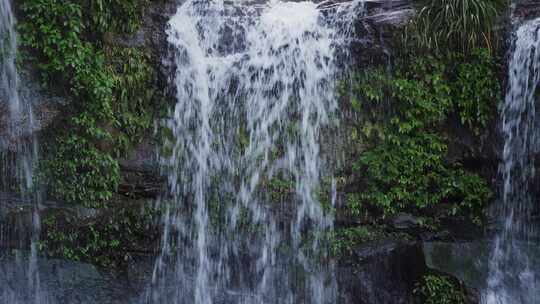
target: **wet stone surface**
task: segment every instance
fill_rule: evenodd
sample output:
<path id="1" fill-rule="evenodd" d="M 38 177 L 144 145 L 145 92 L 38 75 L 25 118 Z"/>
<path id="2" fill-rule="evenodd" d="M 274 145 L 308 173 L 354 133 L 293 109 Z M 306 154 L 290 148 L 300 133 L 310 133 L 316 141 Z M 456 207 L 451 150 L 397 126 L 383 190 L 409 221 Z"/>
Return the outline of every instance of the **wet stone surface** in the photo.
<path id="1" fill-rule="evenodd" d="M 145 279 L 130 278 L 129 275 L 117 276 L 104 272 L 89 264 L 62 260 L 40 258 L 37 262 L 40 275 L 41 287 L 41 303 L 93 304 L 97 303 L 120 304 L 137 303 L 138 295 L 144 283 Z M 28 252 L 17 251 L 3 252 L 0 256 L 0 293 L 11 298 L 12 304 L 28 303 L 28 288 L 26 271 L 28 271 Z M 150 278 L 151 264 L 145 266 L 141 264 L 141 268 L 147 267 L 147 278 Z"/>

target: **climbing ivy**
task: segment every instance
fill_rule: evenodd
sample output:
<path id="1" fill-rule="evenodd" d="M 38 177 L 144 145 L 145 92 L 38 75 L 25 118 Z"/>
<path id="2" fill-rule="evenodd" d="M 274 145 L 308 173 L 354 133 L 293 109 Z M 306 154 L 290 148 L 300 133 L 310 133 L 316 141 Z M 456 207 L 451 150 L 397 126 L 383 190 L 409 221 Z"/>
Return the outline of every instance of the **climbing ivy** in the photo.
<path id="1" fill-rule="evenodd" d="M 137 28 L 146 0 L 104 0 L 94 1 L 72 0 L 65 1 L 51 0 L 24 0 L 21 7 L 27 21 L 20 24 L 21 41 L 41 74 L 44 85 L 53 89 L 64 88 L 64 94 L 71 97 L 71 101 L 64 111 L 64 118 L 53 131 L 53 140 L 47 146 L 49 157 L 43 163 L 44 178 L 48 181 L 52 194 L 60 199 L 92 205 L 109 200 L 119 183 L 118 156 L 126 154 L 130 146 L 138 143 L 151 126 L 153 111 L 151 104 L 154 98 L 154 73 L 148 62 L 149 58 L 143 50 L 107 46 L 104 42 L 104 36 L 106 31 L 131 32 Z"/>
<path id="2" fill-rule="evenodd" d="M 351 214 L 358 215 L 367 210 L 386 216 L 404 211 L 422 214 L 443 204 L 447 205 L 446 215 L 470 215 L 475 222 L 479 222 L 482 207 L 490 198 L 492 194 L 488 185 L 480 176 L 466 171 L 461 164 L 448 161 L 448 141 L 443 129 L 446 122 L 453 116 L 459 117 L 462 124 L 476 134 L 486 126 L 500 99 L 495 61 L 486 50 L 476 50 L 471 58 L 455 54 L 445 57 L 405 58 L 392 73 L 378 67 L 356 74 L 350 86 L 344 90 L 349 94 L 350 107 L 362 117 L 358 127 L 361 141 L 368 147 L 360 152 L 353 166 L 353 170 L 359 173 L 362 192 L 348 194 L 347 201 Z"/>

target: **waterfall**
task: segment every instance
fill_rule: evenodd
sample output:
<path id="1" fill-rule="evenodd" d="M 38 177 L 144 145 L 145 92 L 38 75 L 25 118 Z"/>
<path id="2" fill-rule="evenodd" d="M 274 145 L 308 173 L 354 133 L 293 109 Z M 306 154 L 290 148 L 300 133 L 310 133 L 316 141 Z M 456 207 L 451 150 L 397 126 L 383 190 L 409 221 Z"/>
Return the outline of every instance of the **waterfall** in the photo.
<path id="1" fill-rule="evenodd" d="M 0 183 L 0 191 L 15 191 L 27 201 L 32 201 L 32 208 L 29 231 L 22 231 L 15 239 L 20 240 L 24 239 L 26 234 L 30 234 L 30 253 L 26 256 L 18 255 L 14 258 L 16 262 L 0 270 L 0 298 L 11 304 L 28 303 L 42 304 L 47 303 L 47 298 L 41 289 L 37 260 L 40 226 L 39 207 L 41 195 L 34 183 L 34 171 L 38 158 L 38 149 L 37 140 L 33 132 L 35 125 L 30 102 L 19 96 L 20 84 L 16 66 L 17 44 L 17 37 L 15 29 L 15 19 L 11 6 L 10 0 L 0 0 L 0 38 L 2 42 L 0 54 L 0 109 L 4 108 L 4 116 L 7 112 L 7 129 L 0 133 L 0 154 L 3 158 L 0 173 L 7 175 L 1 180 L 10 182 Z M 5 253 L 0 250 L 0 258 L 5 259 L 9 253 L 7 249 Z M 3 244 L 0 244 L 0 249 L 4 248 Z M 5 230 L 0 226 L 0 231 Z M 0 201 L 0 205 L 4 202 Z"/>
<path id="2" fill-rule="evenodd" d="M 1 67 L 0 76 L 1 86 L 0 97 L 3 102 L 7 103 L 9 107 L 8 109 L 11 116 L 18 115 L 20 112 L 20 101 L 17 89 L 19 80 L 16 68 L 15 62 L 17 46 L 17 37 L 15 31 L 15 19 L 12 13 L 10 1 L 4 0 L 0 2 L 0 12 L 1 16 L 0 25 L 0 33 L 2 40 L 1 53 Z"/>
<path id="3" fill-rule="evenodd" d="M 530 259 L 534 257 L 534 250 L 532 246 L 533 226 L 531 222 L 535 199 L 531 182 L 535 176 L 534 163 L 534 156 L 539 150 L 536 104 L 538 97 L 537 93 L 540 82 L 540 18 L 523 24 L 517 31 L 513 53 L 509 65 L 509 87 L 502 110 L 502 129 L 504 136 L 503 160 L 500 168 L 503 184 L 500 215 L 504 219 L 502 230 L 497 236 L 489 265 L 490 269 L 487 289 L 483 295 L 483 304 L 515 304 L 538 303 L 540 298 L 537 274 L 534 270 L 535 262 Z"/>
<path id="4" fill-rule="evenodd" d="M 354 32 L 352 18 L 362 13 L 363 1 L 335 5 L 322 9 L 312 2 L 291 2 L 271 1 L 265 4 L 189 0 L 180 6 L 168 25 L 168 41 L 174 55 L 176 94 L 177 101 L 165 126 L 171 133 L 161 155 L 162 165 L 169 178 L 170 194 L 162 199 L 165 210 L 162 252 L 156 263 L 151 286 L 143 299 L 143 303 L 336 303 L 336 288 L 332 262 L 326 255 L 320 238 L 333 224 L 332 215 L 325 211 L 318 197 L 321 192 L 332 192 L 333 182 L 321 183 L 322 179 L 330 177 L 319 147 L 323 130 L 336 125 L 337 107 L 334 82 L 340 71 L 338 56 L 343 57 L 346 42 Z M 289 199 L 273 202 L 268 187 L 278 178 L 286 181 Z M 335 202 L 335 195 L 330 195 L 330 203 Z"/>

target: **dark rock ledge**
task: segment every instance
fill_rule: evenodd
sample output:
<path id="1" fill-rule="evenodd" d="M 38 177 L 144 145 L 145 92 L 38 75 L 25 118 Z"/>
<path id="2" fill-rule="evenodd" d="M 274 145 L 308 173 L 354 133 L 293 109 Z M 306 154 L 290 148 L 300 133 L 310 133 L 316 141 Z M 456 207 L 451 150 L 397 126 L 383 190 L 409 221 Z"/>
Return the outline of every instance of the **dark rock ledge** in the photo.
<path id="1" fill-rule="evenodd" d="M 339 303 L 346 304 L 407 304 L 412 302 L 415 283 L 419 281 L 427 270 L 422 245 L 418 242 L 394 239 L 386 239 L 368 243 L 358 247 L 350 257 L 340 263 L 337 272 L 337 277 L 339 289 Z"/>

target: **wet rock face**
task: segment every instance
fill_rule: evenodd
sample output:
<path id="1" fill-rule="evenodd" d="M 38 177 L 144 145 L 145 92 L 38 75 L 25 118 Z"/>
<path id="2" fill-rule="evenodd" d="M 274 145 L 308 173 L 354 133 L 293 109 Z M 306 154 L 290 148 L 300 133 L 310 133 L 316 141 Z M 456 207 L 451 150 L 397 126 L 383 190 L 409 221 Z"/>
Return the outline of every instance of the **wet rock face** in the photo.
<path id="1" fill-rule="evenodd" d="M 121 172 L 121 178 L 118 189 L 118 193 L 129 198 L 133 198 L 137 199 L 141 198 L 156 199 L 161 194 L 166 193 L 167 179 L 159 173 L 158 167 L 159 167 L 154 144 L 148 141 L 146 141 L 137 146 L 130 154 L 129 157 L 124 158 L 119 161 Z"/>
<path id="2" fill-rule="evenodd" d="M 480 290 L 484 289 L 488 279 L 489 267 L 488 263 L 493 245 L 490 241 L 484 240 L 476 240 L 468 242 L 426 242 L 423 246 L 427 264 L 429 268 L 452 275 L 469 287 Z"/>
<path id="3" fill-rule="evenodd" d="M 47 303 L 93 304 L 97 303 L 118 304 L 126 304 L 139 303 L 139 294 L 151 277 L 152 263 L 139 263 L 137 273 L 131 272 L 120 275 L 108 273 L 93 265 L 79 262 L 55 259 L 49 259 L 41 257 L 37 261 L 37 265 L 40 275 L 41 288 L 46 296 Z M 2 296 L 7 296 L 11 301 L 2 301 L 2 303 L 35 303 L 29 298 L 26 291 L 28 279 L 25 273 L 29 258 L 29 252 L 16 250 L 12 251 L 0 251 L 0 286 L 4 287 Z M 145 273 L 142 277 L 138 273 Z"/>
<path id="4" fill-rule="evenodd" d="M 153 259 L 157 252 L 162 230 L 157 219 L 160 215 L 159 211 L 146 200 L 125 200 L 117 199 L 115 204 L 109 208 L 88 208 L 50 201 L 43 202 L 38 212 L 41 222 L 41 246 L 44 254 L 50 257 L 84 261 L 101 266 L 106 266 L 112 269 L 125 271 L 135 260 L 139 261 L 141 257 Z M 13 193 L 6 193 L 0 192 L 0 250 L 7 248 L 29 250 L 32 233 L 33 202 L 27 198 L 21 197 Z"/>
<path id="5" fill-rule="evenodd" d="M 399 213 L 391 219 L 390 223 L 391 227 L 397 230 L 410 230 L 418 227 L 420 223 L 419 219 L 410 214 L 404 213 Z"/>
<path id="6" fill-rule="evenodd" d="M 389 52 L 387 44 L 393 32 L 405 25 L 414 13 L 411 0 L 369 0 L 365 2 L 365 16 L 359 16 L 355 26 L 357 34 L 351 47 L 351 52 L 358 63 L 366 63 L 381 62 L 381 58 L 386 59 Z M 170 75 L 174 75 L 173 71 L 174 67 L 169 58 L 171 54 L 167 40 L 166 30 L 168 21 L 175 12 L 182 0 L 163 0 L 151 2 L 145 13 L 141 28 L 138 32 L 128 36 L 117 36 L 107 39 L 109 43 L 128 47 L 144 47 L 151 50 L 156 60 L 155 64 L 160 67 L 161 73 L 160 77 L 170 83 Z M 224 39 L 221 44 L 220 49 L 225 53 L 241 50 L 244 45 L 243 41 L 239 41 L 238 36 L 224 34 Z M 348 2 L 351 0 L 329 0 L 325 1 L 315 0 L 321 10 L 326 10 L 342 2 Z M 230 14 L 241 16 L 245 13 L 240 8 L 231 6 Z M 244 5 L 260 5 L 269 1 L 261 0 L 246 1 Z M 174 93 L 174 86 L 169 83 L 166 88 L 168 92 Z M 229 29 L 235 31 L 239 29 Z"/>
<path id="7" fill-rule="evenodd" d="M 57 118 L 59 111 L 59 107 L 66 102 L 65 98 L 56 96 L 44 90 L 39 83 L 36 72 L 29 69 L 25 69 L 19 72 L 20 82 L 25 84 L 19 88 L 19 93 L 20 98 L 26 100 L 31 107 L 32 118 L 29 111 L 22 109 L 18 117 L 13 117 L 6 101 L 0 99 L 0 150 L 7 150 L 15 153 L 20 147 L 21 141 L 28 140 L 34 133 L 38 133 L 51 125 Z"/>
<path id="8" fill-rule="evenodd" d="M 514 12 L 515 17 L 520 17 L 526 19 L 532 19 L 540 17 L 540 2 L 537 0 L 521 0 L 516 4 L 516 8 Z"/>
<path id="9" fill-rule="evenodd" d="M 389 239 L 374 242 L 364 245 L 356 249 L 353 255 L 340 263 L 337 274 L 339 298 L 338 302 L 344 304 L 407 304 L 412 302 L 414 286 L 427 270 L 422 246 L 418 243 L 400 240 Z"/>
<path id="10" fill-rule="evenodd" d="M 116 35 L 109 33 L 105 36 L 105 42 L 111 45 L 132 48 L 143 48 L 151 54 L 151 65 L 157 68 L 157 89 L 172 102 L 174 101 L 175 87 L 171 82 L 174 69 L 171 61 L 166 31 L 168 21 L 175 12 L 181 0 L 159 0 L 151 2 L 145 10 L 140 29 L 131 35 Z M 121 179 L 118 189 L 118 193 L 129 198 L 147 198 L 154 199 L 165 192 L 166 180 L 159 174 L 158 163 L 156 159 L 156 144 L 149 138 L 133 149 L 130 154 L 119 160 L 121 172 Z"/>
<path id="11" fill-rule="evenodd" d="M 392 52 L 392 47 L 391 45 L 393 37 L 398 31 L 406 25 L 414 13 L 410 0 L 402 0 L 382 1 L 376 0 L 366 2 L 365 5 L 366 12 L 364 16 L 359 17 L 355 24 L 355 28 L 356 34 L 350 48 L 353 61 L 356 66 L 363 67 L 374 64 L 387 64 Z"/>
<path id="12" fill-rule="evenodd" d="M 11 193 L 0 192 L 0 253 L 6 248 L 21 248 L 28 249 L 31 237 L 32 217 L 32 203 Z"/>

